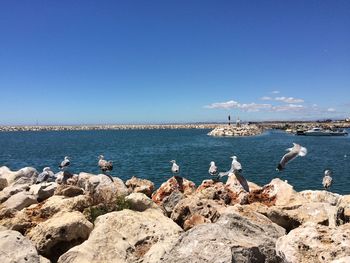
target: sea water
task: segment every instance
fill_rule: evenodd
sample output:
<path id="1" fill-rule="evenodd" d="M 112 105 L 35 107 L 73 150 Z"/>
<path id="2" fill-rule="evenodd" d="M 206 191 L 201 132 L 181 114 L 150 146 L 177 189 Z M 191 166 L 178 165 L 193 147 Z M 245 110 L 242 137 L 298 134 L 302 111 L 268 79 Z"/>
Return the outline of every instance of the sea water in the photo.
<path id="1" fill-rule="evenodd" d="M 182 129 L 180 130 L 115 130 L 93 131 L 61 131 L 39 132 L 6 132 L 0 133 L 0 166 L 6 165 L 11 169 L 16 170 L 30 165 L 41 171 L 43 167 L 50 166 L 55 172 L 59 172 L 58 165 L 62 160 L 64 156 L 69 156 L 71 161 L 69 171 L 73 173 L 86 172 L 97 174 L 99 170 L 97 163 L 99 154 L 104 155 L 106 160 L 113 160 L 114 168 L 110 175 L 126 180 L 134 176 L 151 180 L 158 187 L 172 175 L 170 171 L 171 165 L 170 160 L 176 160 L 180 167 L 180 175 L 199 184 L 204 180 L 211 177 L 208 173 L 209 163 L 215 161 L 220 171 L 227 171 L 231 164 L 231 156 L 236 155 L 243 166 L 243 174 L 247 180 L 262 185 L 269 183 L 272 179 L 278 177 L 289 182 L 298 191 L 309 189 L 322 189 L 323 170 L 332 169 L 334 183 L 330 191 L 342 194 L 350 194 L 350 136 L 338 137 L 325 137 L 297 136 L 274 130 L 268 131 L 259 136 L 245 137 L 211 137 L 206 135 L 210 130 L 200 129 Z M 276 167 L 281 158 L 286 152 L 286 148 L 292 147 L 293 142 L 300 144 L 308 149 L 308 154 L 304 157 L 299 157 L 289 163 L 284 171 L 280 172 L 276 171 Z"/>

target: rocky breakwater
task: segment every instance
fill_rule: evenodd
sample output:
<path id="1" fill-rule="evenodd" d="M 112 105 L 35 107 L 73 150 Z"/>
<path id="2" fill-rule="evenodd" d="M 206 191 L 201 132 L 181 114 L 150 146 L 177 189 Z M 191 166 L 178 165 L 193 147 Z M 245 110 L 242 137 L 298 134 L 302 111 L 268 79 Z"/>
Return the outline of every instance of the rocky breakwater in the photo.
<path id="1" fill-rule="evenodd" d="M 264 131 L 263 130 L 260 126 L 253 124 L 247 124 L 238 126 L 234 125 L 226 125 L 218 126 L 208 133 L 208 135 L 213 136 L 252 136 L 260 134 Z"/>
<path id="2" fill-rule="evenodd" d="M 1 190 L 0 195 L 0 262 L 58 262 L 62 263 L 109 262 L 178 262 L 253 262 L 349 262 L 350 248 L 350 195 L 344 196 L 324 191 L 309 191 L 296 192 L 291 185 L 279 179 L 274 179 L 262 187 L 248 181 L 250 192 L 245 191 L 233 174 L 226 182 L 204 181 L 198 187 L 190 180 L 179 177 L 171 177 L 153 192 L 153 183 L 145 179 L 131 178 L 126 184 L 116 176 L 113 180 L 102 174 L 96 175 L 82 172 L 71 176 L 69 180 L 62 180 L 62 173 L 58 177 L 56 182 L 36 184 L 37 171 L 33 168 L 25 168 L 18 171 L 11 171 L 6 167 L 0 167 Z"/>

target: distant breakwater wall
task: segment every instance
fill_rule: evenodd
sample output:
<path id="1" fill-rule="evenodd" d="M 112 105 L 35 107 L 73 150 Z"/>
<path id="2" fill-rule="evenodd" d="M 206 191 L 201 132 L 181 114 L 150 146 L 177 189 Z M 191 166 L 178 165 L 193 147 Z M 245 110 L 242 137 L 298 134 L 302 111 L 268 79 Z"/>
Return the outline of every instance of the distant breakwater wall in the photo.
<path id="1" fill-rule="evenodd" d="M 161 124 L 159 125 L 70 125 L 54 126 L 56 125 L 50 126 L 0 126 L 0 132 L 29 131 L 71 131 L 104 130 L 150 130 L 155 129 L 153 130 L 178 129 L 213 129 L 218 125 L 216 124 Z"/>

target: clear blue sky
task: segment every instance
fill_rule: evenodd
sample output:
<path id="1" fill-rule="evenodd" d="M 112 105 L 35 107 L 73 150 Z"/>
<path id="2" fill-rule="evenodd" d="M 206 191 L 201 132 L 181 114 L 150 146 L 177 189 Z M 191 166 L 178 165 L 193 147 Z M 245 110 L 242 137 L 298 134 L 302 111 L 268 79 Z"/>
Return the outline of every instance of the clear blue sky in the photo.
<path id="1" fill-rule="evenodd" d="M 227 113 L 245 120 L 296 119 L 339 117 L 350 116 L 350 1 L 206 1 L 202 0 L 154 1 L 9 1 L 0 1 L 0 124 L 65 124 L 96 123 L 145 123 L 219 121 L 226 120 Z"/>

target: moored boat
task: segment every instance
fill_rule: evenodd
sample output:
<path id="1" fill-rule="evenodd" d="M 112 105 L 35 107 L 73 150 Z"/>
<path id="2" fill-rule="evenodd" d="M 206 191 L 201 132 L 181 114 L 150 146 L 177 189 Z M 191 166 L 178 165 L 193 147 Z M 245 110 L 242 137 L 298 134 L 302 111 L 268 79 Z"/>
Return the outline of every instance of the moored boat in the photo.
<path id="1" fill-rule="evenodd" d="M 327 130 L 320 128 L 313 128 L 310 130 L 308 130 L 303 133 L 303 135 L 310 136 L 344 136 L 348 135 L 348 132 L 344 130 Z"/>

